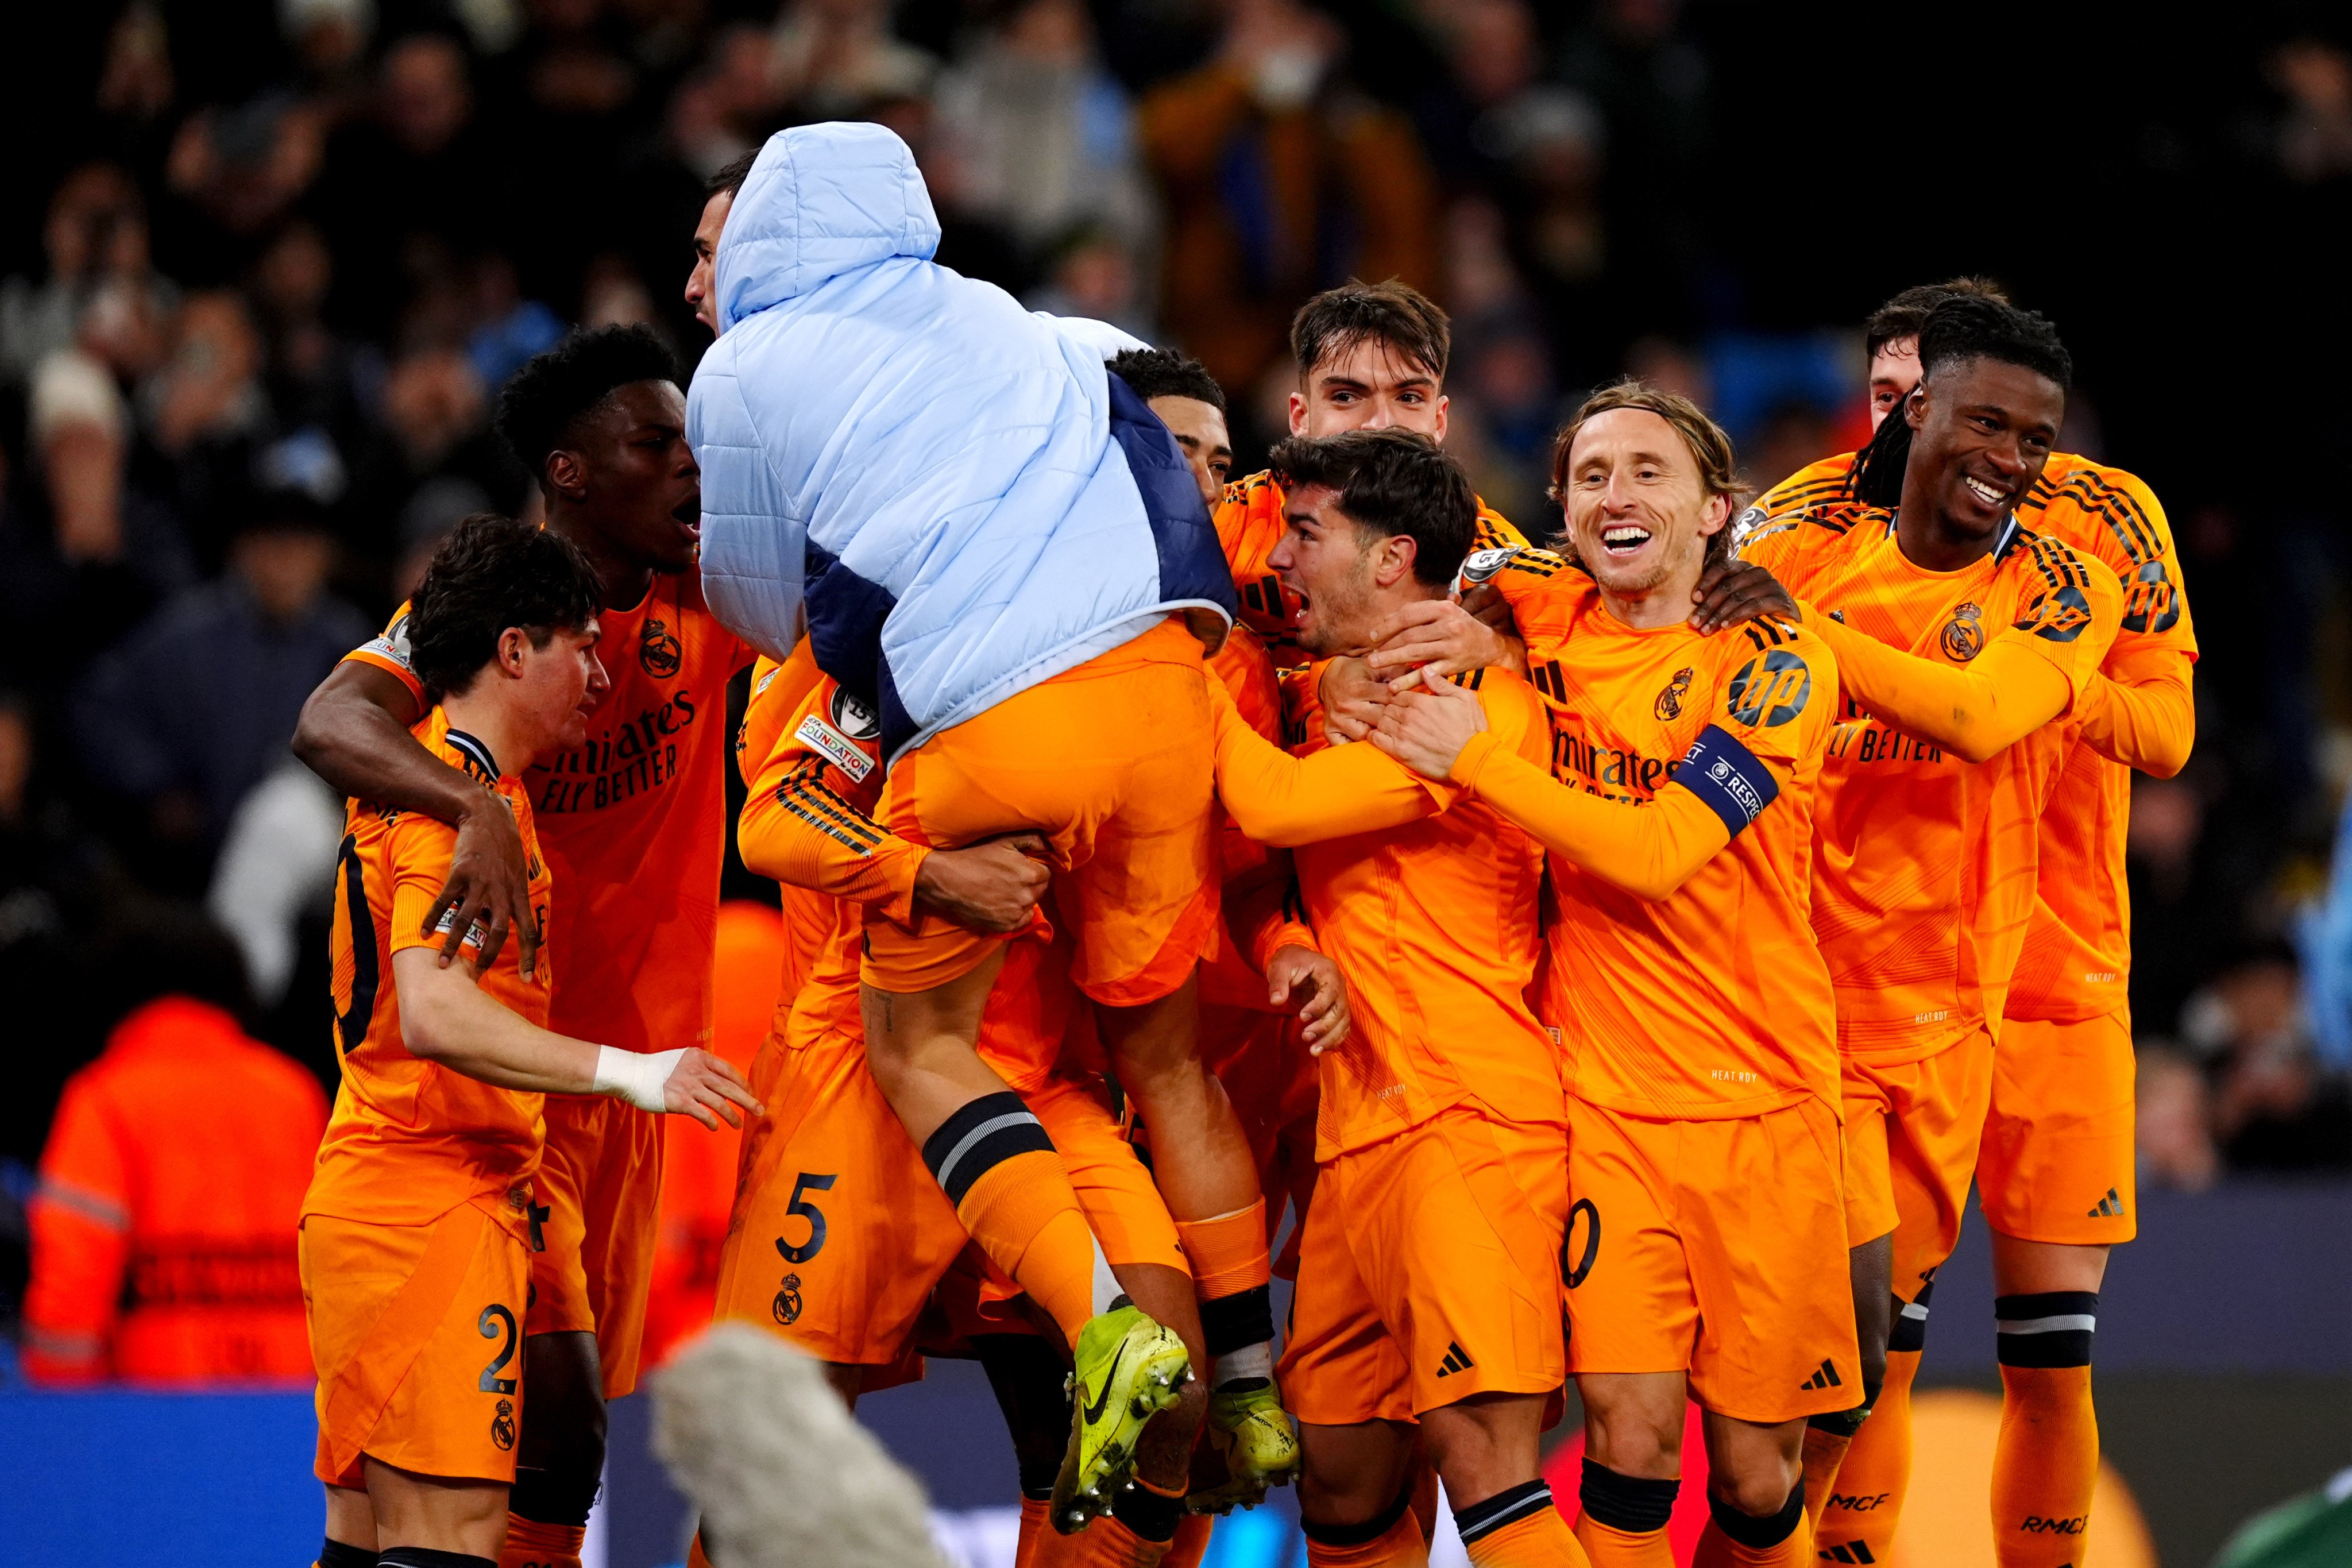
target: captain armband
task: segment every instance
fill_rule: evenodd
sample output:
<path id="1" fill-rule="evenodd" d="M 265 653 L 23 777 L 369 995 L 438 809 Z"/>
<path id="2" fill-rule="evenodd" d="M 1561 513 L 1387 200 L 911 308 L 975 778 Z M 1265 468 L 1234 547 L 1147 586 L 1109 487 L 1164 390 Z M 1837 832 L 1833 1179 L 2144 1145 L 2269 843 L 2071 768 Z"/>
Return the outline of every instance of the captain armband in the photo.
<path id="1" fill-rule="evenodd" d="M 1711 724 L 1699 735 L 1675 772 L 1671 782 L 1685 787 L 1714 811 L 1734 838 L 1777 798 L 1780 785 L 1769 768 L 1736 738 L 1719 727 Z"/>

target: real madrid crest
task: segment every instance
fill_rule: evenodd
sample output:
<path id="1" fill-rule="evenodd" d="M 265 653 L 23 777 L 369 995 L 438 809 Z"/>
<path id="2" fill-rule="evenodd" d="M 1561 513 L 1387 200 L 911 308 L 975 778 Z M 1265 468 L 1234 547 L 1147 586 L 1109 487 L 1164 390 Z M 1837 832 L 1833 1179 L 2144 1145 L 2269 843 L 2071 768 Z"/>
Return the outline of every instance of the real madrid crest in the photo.
<path id="1" fill-rule="evenodd" d="M 788 1326 L 793 1323 L 802 1313 L 803 1305 L 800 1290 L 801 1282 L 796 1273 L 788 1273 L 782 1277 L 780 1289 L 772 1304 L 772 1315 L 780 1325 Z"/>
<path id="2" fill-rule="evenodd" d="M 497 1401 L 493 1420 L 490 1426 L 490 1436 L 497 1447 L 502 1451 L 512 1450 L 516 1441 L 516 1426 L 513 1418 L 514 1405 L 510 1399 L 501 1398 Z"/>
<path id="3" fill-rule="evenodd" d="M 640 663 L 646 674 L 657 679 L 666 679 L 677 674 L 682 665 L 682 647 L 677 637 L 670 633 L 663 620 L 649 617 L 641 625 L 639 656 Z"/>
<path id="4" fill-rule="evenodd" d="M 1654 716 L 1662 721 L 1670 721 L 1679 717 L 1682 708 L 1682 700 L 1688 690 L 1695 677 L 1695 668 L 1685 667 L 1675 673 L 1668 685 L 1660 691 L 1654 705 Z"/>
<path id="5" fill-rule="evenodd" d="M 1981 624 L 1982 609 L 1975 603 L 1964 603 L 1954 610 L 1952 618 L 1945 626 L 1941 635 L 1941 647 L 1947 657 L 1957 662 L 1964 663 L 1972 660 L 1982 649 L 1985 638 Z"/>

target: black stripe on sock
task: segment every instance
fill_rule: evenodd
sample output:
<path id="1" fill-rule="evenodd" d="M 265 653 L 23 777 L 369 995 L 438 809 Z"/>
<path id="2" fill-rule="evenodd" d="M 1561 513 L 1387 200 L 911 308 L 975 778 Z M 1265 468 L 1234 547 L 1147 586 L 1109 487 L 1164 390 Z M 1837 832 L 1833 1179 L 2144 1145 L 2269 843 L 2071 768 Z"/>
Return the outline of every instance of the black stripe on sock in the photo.
<path id="1" fill-rule="evenodd" d="M 1114 1495 L 1111 1515 L 1142 1541 L 1156 1543 L 1171 1542 L 1183 1510 L 1182 1496 L 1163 1496 L 1139 1483 L 1122 1489 Z"/>
<path id="2" fill-rule="evenodd" d="M 318 1568 L 378 1568 L 378 1556 L 374 1550 L 340 1542 L 330 1537 L 324 1539 L 318 1559 Z"/>
<path id="3" fill-rule="evenodd" d="M 1861 1405 L 1847 1410 L 1817 1415 L 1808 1418 L 1808 1427 L 1832 1436 L 1851 1439 L 1857 1434 L 1870 1412 L 1869 1405 Z"/>
<path id="4" fill-rule="evenodd" d="M 1307 1540 L 1330 1547 L 1342 1547 L 1360 1545 L 1378 1540 L 1396 1525 L 1411 1505 L 1411 1489 L 1408 1486 L 1392 1502 L 1371 1520 L 1352 1525 L 1324 1525 L 1302 1518 L 1301 1528 Z"/>
<path id="5" fill-rule="evenodd" d="M 1899 1295 L 1890 1298 L 1891 1325 L 1887 1348 L 1891 1352 L 1923 1352 L 1927 1321 L 1927 1312 L 1933 1289 L 1933 1281 L 1923 1284 L 1914 1300 L 1906 1304 Z M 1917 1314 L 1906 1314 L 1906 1305 L 1918 1308 Z"/>
<path id="6" fill-rule="evenodd" d="M 1792 1489 L 1780 1510 L 1773 1516 L 1759 1518 L 1742 1511 L 1711 1494 L 1708 1499 L 1711 1516 L 1717 1528 L 1733 1542 L 1752 1551 L 1765 1551 L 1780 1545 L 1793 1533 L 1804 1517 L 1804 1489 L 1801 1481 Z"/>
<path id="7" fill-rule="evenodd" d="M 1549 1484 L 1540 1478 L 1506 1489 L 1474 1505 L 1456 1510 L 1454 1515 L 1461 1540 L 1467 1546 L 1510 1524 L 1555 1506 Z"/>
<path id="8" fill-rule="evenodd" d="M 1648 1533 L 1664 1528 L 1672 1516 L 1680 1484 L 1679 1479 L 1654 1479 L 1624 1476 L 1588 1458 L 1583 1459 L 1579 1496 L 1584 1510 L 1608 1528 L 1625 1533 Z"/>
<path id="9" fill-rule="evenodd" d="M 517 1516 L 536 1522 L 572 1528 L 584 1527 L 601 1487 L 601 1476 L 593 1470 L 582 1474 L 562 1470 L 519 1466 L 509 1493 L 509 1510 Z"/>
<path id="10" fill-rule="evenodd" d="M 1235 1294 L 1200 1303 L 1199 1310 L 1207 1353 L 1213 1357 L 1274 1339 L 1269 1285 L 1259 1285 Z"/>
<path id="11" fill-rule="evenodd" d="M 412 1546 L 402 1546 L 384 1551 L 375 1559 L 380 1568 L 497 1568 L 496 1559 Z"/>
<path id="12" fill-rule="evenodd" d="M 2095 1292 L 2047 1292 L 2000 1297 L 1995 1300 L 1997 1355 L 2000 1365 L 2048 1369 L 2091 1365 L 2098 1294 Z M 2051 1319 L 2094 1320 L 2088 1326 L 2053 1326 L 2015 1332 L 2010 1326 L 2038 1323 Z"/>
<path id="13" fill-rule="evenodd" d="M 1006 1160 L 1023 1152 L 1055 1152 L 1049 1137 L 1017 1093 L 1005 1090 L 979 1097 L 958 1110 L 923 1143 L 923 1159 L 953 1204 L 959 1204 L 982 1174 Z M 974 1134 L 993 1122 L 1001 1123 L 975 1138 Z"/>

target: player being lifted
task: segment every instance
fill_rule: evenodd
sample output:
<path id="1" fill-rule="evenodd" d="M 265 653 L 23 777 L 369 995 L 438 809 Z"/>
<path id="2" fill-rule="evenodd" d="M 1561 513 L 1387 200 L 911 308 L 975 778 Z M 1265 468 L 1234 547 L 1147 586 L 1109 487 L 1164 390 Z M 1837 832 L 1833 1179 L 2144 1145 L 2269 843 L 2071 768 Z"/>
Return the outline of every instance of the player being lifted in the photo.
<path id="1" fill-rule="evenodd" d="M 1538 837 L 1552 853 L 1553 905 L 1541 1015 L 1559 1031 L 1568 1061 L 1570 1362 L 1587 1411 L 1580 1541 L 1598 1565 L 1666 1564 L 1687 1398 L 1704 1410 L 1712 1518 L 1699 1563 L 1810 1563 L 1800 1459 L 1806 1416 L 1847 1405 L 1863 1381 L 1845 1281 L 1836 1047 L 1830 977 L 1807 923 L 1815 795 L 1834 713 L 1838 669 L 1820 638 L 1788 622 L 1762 617 L 1713 637 L 1687 624 L 1703 566 L 1725 552 L 1738 484 L 1730 440 L 1687 399 L 1628 382 L 1591 396 L 1554 446 L 1552 493 L 1563 504 L 1570 559 L 1530 552 L 1498 575 L 1553 713 L 1550 767 L 1523 760 L 1488 733 L 1475 699 L 1445 680 L 1398 692 L 1372 739 L 1424 774 L 1462 788 Z"/>
<path id="2" fill-rule="evenodd" d="M 725 1062 L 690 1046 L 644 1055 L 549 1031 L 553 952 L 572 963 L 570 933 L 536 946 L 532 973 L 522 973 L 520 946 L 492 955 L 483 931 L 441 911 L 457 835 L 433 816 L 362 797 L 352 801 L 337 881 L 332 963 L 341 1083 L 304 1208 L 299 1258 L 319 1384 L 318 1474 L 329 1489 L 323 1568 L 381 1563 L 488 1566 L 502 1549 L 525 1405 L 523 1327 L 546 1208 L 534 1201 L 547 1094 L 613 1096 L 641 1110 L 689 1112 L 710 1127 L 760 1107 Z M 501 517 L 467 518 L 436 552 L 407 617 L 407 656 L 428 704 L 414 731 L 416 746 L 511 813 L 531 891 L 521 916 L 538 930 L 561 905 L 520 769 L 583 746 L 610 684 L 598 655 L 601 581 L 583 553 L 562 537 Z M 454 967 L 443 961 L 444 929 L 465 944 Z"/>
<path id="3" fill-rule="evenodd" d="M 1890 1272 L 1893 1314 L 1884 1391 L 1833 1479 L 1834 1442 L 1820 1446 L 1809 1465 L 1809 1489 L 1828 1501 L 1816 1533 L 1825 1547 L 1885 1554 L 1895 1528 L 1909 1467 L 1909 1405 L 1936 1270 L 1952 1248 L 1983 1133 L 2006 1002 L 2035 904 L 2039 824 L 2083 724 L 2123 610 L 2115 574 L 2020 521 L 2063 419 L 2071 361 L 2046 321 L 1987 297 L 1963 295 L 1935 305 L 1919 335 L 1920 382 L 1900 406 L 1911 437 L 1895 510 L 1832 506 L 1796 513 L 1753 531 L 1741 546 L 1744 565 L 1708 588 L 1698 616 L 1708 625 L 1729 624 L 1755 608 L 1803 620 L 1836 654 L 1844 700 L 1824 772 L 1815 859 L 1812 924 L 1836 989 L 1847 1124 L 1848 1236 Z M 2035 1321 L 2061 1354 L 2087 1349 L 2087 1321 Z"/>
<path id="4" fill-rule="evenodd" d="M 2126 598 L 2120 632 L 2079 707 L 2084 727 L 2042 812 L 2034 916 L 2006 1004 L 1976 1183 L 1991 1234 L 2005 1415 L 1996 1452 L 1993 1505 L 1997 1552 L 2004 1568 L 2051 1568 L 2080 1559 L 2082 1534 L 2032 1528 L 2028 1521 L 2085 1521 L 2097 1470 L 2098 1439 L 2088 1373 L 2092 1334 L 2109 1247 L 2135 1235 L 2134 1058 L 2126 994 L 2131 957 L 2125 858 L 2131 768 L 2168 777 L 2184 766 L 2195 735 L 2191 670 L 2197 649 L 2179 563 L 2160 502 L 2137 476 L 2070 454 L 2054 452 L 2016 512 L 2024 526 L 2060 540 L 2113 572 Z M 1748 516 L 1751 526 L 1810 507 L 1897 499 L 1911 432 L 1898 418 L 1865 451 L 1825 459 L 1777 486 Z M 1881 418 L 1917 384 L 1919 332 L 1928 311 L 1948 297 L 1998 292 L 1976 279 L 1905 289 L 1867 322 L 1873 413 Z M 1832 1450 L 1843 1442 L 1833 1429 L 1809 1436 L 1809 1447 Z"/>
<path id="5" fill-rule="evenodd" d="M 1317 1178 L 1281 1374 L 1306 1449 L 1300 1500 L 1311 1561 L 1319 1567 L 1423 1562 L 1428 1548 L 1411 1504 L 1416 1423 L 1475 1563 L 1580 1563 L 1585 1560 L 1536 1469 L 1546 1405 L 1564 1379 L 1559 1250 L 1568 1209 L 1565 1110 L 1558 1054 L 1524 1000 L 1535 965 L 1541 846 L 1451 784 L 1426 783 L 1371 746 L 1333 747 L 1301 760 L 1273 747 L 1221 699 L 1217 745 L 1219 797 L 1244 833 L 1268 845 L 1295 846 L 1300 891 L 1314 927 L 1350 985 L 1353 1033 L 1345 1047 L 1321 1053 Z M 1319 656 L 1355 650 L 1400 605 L 1444 595 L 1476 534 L 1477 510 L 1465 475 L 1424 437 L 1386 428 L 1285 441 L 1272 456 L 1286 482 L 1286 535 L 1269 551 L 1302 648 Z M 1550 742 L 1540 702 L 1522 679 L 1500 669 L 1480 677 L 1475 697 L 1502 747 L 1542 767 Z"/>
<path id="6" fill-rule="evenodd" d="M 499 432 L 541 488 L 549 530 L 578 545 L 596 569 L 611 690 L 581 743 L 525 771 L 549 864 L 563 894 L 552 936 L 567 950 L 566 972 L 551 1000 L 551 1027 L 640 1052 L 700 1044 L 709 1038 L 719 864 L 724 852 L 725 686 L 752 654 L 705 608 L 696 569 L 700 473 L 685 440 L 683 402 L 669 351 L 646 328 L 583 331 L 525 364 L 500 398 Z M 549 1102 L 547 1152 L 538 1188 L 547 1248 L 535 1261 L 526 1374 L 533 1419 L 524 1426 L 508 1563 L 572 1562 L 602 1475 L 605 1402 L 633 1389 L 657 1222 L 661 1140 L 654 1121 L 612 1101 L 559 1098 Z M 381 637 L 346 659 L 305 705 L 296 751 L 335 789 L 452 824 L 459 833 L 450 884 L 425 914 L 457 916 L 446 950 L 477 920 L 487 925 L 491 957 L 518 913 L 511 889 L 524 858 L 509 816 L 480 784 L 422 749 L 407 731 L 427 705 L 408 660 L 405 608 Z M 527 922 L 512 925 L 526 970 L 534 963 L 536 934 Z"/>

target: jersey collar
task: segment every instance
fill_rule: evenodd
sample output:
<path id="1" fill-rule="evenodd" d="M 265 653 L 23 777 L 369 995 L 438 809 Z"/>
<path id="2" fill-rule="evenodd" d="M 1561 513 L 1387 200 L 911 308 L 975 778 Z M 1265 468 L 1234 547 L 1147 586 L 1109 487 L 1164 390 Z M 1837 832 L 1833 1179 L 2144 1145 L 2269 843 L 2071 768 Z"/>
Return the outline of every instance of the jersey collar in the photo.
<path id="1" fill-rule="evenodd" d="M 1995 564 L 2000 564 L 2019 543 L 2024 531 L 2013 510 L 2006 513 L 1990 555 Z M 1884 537 L 1891 539 L 1895 535 L 1899 516 L 1899 509 L 1890 509 L 1886 516 Z"/>
<path id="2" fill-rule="evenodd" d="M 485 782 L 494 783 L 500 777 L 500 772 L 493 753 L 485 742 L 469 733 L 452 727 L 446 731 L 448 742 L 481 773 Z"/>

